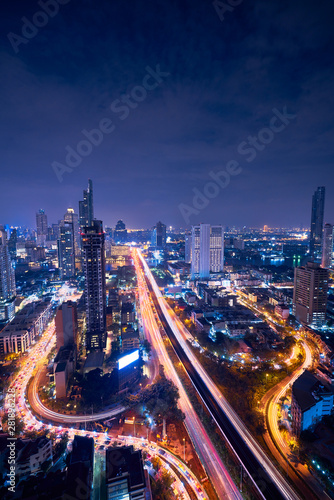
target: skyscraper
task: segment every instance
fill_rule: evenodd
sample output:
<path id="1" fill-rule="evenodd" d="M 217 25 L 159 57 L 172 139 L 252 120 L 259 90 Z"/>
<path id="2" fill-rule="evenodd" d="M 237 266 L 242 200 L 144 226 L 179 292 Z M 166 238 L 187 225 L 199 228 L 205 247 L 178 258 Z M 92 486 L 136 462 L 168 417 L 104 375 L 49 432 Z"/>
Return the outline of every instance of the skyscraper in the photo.
<path id="1" fill-rule="evenodd" d="M 166 225 L 159 221 L 153 229 L 152 234 L 152 246 L 162 249 L 166 246 Z"/>
<path id="2" fill-rule="evenodd" d="M 14 301 L 16 294 L 15 275 L 8 247 L 6 231 L 4 230 L 3 226 L 0 226 L 0 321 L 7 321 L 13 319 L 15 310 L 14 305 Z"/>
<path id="3" fill-rule="evenodd" d="M 87 329 L 86 346 L 88 350 L 101 349 L 105 348 L 106 336 L 106 294 L 105 271 L 105 258 L 104 237 L 102 221 L 97 220 L 93 220 L 91 226 L 83 227 L 82 240 L 82 245 L 83 267 L 85 278 L 86 323 Z"/>
<path id="4" fill-rule="evenodd" d="M 88 188 L 83 191 L 83 200 L 79 202 L 79 222 L 82 231 L 84 227 L 91 226 L 94 218 L 93 197 L 93 187 L 92 182 L 89 178 L 88 183 Z"/>
<path id="5" fill-rule="evenodd" d="M 185 261 L 186 263 L 190 263 L 191 261 L 191 234 L 185 234 Z"/>
<path id="6" fill-rule="evenodd" d="M 116 225 L 115 228 L 114 235 L 114 239 L 115 243 L 126 243 L 127 241 L 127 232 L 125 223 L 121 220 L 119 220 Z"/>
<path id="7" fill-rule="evenodd" d="M 325 187 L 318 187 L 313 195 L 312 200 L 311 225 L 310 240 L 310 255 L 313 261 L 321 261 L 322 244 L 323 230 L 324 206 L 325 202 Z"/>
<path id="8" fill-rule="evenodd" d="M 10 237 L 8 241 L 8 248 L 12 259 L 15 259 L 16 257 L 16 253 L 17 235 L 17 230 L 14 228 L 11 233 Z"/>
<path id="9" fill-rule="evenodd" d="M 74 241 L 75 253 L 75 258 L 78 259 L 80 258 L 80 253 L 81 239 L 79 227 L 78 216 L 74 211 L 72 208 L 68 208 L 67 211 L 64 216 L 64 221 L 72 224 L 73 226 Z"/>
<path id="10" fill-rule="evenodd" d="M 42 246 L 44 246 L 46 241 L 48 232 L 47 215 L 45 214 L 45 210 L 41 209 L 36 213 L 37 238 L 37 245 Z"/>
<path id="11" fill-rule="evenodd" d="M 294 277 L 293 306 L 293 312 L 297 320 L 307 325 L 322 326 L 326 319 L 327 298 L 328 286 L 328 270 L 320 267 L 319 263 L 308 262 L 306 266 L 296 267 Z"/>
<path id="12" fill-rule="evenodd" d="M 75 241 L 73 225 L 71 222 L 62 222 L 59 229 L 60 235 L 58 242 L 58 259 L 60 274 L 61 279 L 72 278 L 75 274 Z"/>
<path id="13" fill-rule="evenodd" d="M 76 303 L 69 301 L 65 302 L 58 308 L 55 319 L 56 332 L 57 346 L 57 352 L 61 347 L 70 345 L 75 346 L 77 339 L 77 329 L 78 325 L 77 320 L 77 307 Z"/>
<path id="14" fill-rule="evenodd" d="M 332 224 L 330 224 L 326 223 L 324 227 L 323 233 L 323 237 L 322 260 L 322 267 L 325 268 L 330 268 L 332 267 L 333 259 L 333 232 L 334 228 Z"/>
<path id="15" fill-rule="evenodd" d="M 224 265 L 224 233 L 221 225 L 211 226 L 208 224 L 200 224 L 200 225 L 192 227 L 191 242 L 191 275 L 193 280 L 196 277 L 206 279 L 210 277 L 210 272 L 215 273 L 222 272 Z"/>

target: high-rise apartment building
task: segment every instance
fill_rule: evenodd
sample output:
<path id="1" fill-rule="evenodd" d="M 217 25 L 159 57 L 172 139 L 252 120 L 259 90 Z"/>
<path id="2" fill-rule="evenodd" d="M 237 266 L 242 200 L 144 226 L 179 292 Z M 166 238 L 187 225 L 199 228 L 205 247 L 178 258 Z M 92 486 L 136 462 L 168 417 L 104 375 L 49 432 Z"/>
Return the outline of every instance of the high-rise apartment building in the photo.
<path id="1" fill-rule="evenodd" d="M 325 187 L 318 187 L 313 195 L 312 200 L 311 225 L 310 238 L 310 252 L 311 258 L 315 261 L 321 261 L 322 246 L 323 230 L 324 208 L 325 200 Z"/>
<path id="2" fill-rule="evenodd" d="M 93 185 L 90 179 L 88 181 L 88 185 L 87 189 L 83 191 L 83 200 L 79 202 L 79 222 L 82 231 L 84 227 L 91 226 L 94 219 L 93 196 Z"/>
<path id="3" fill-rule="evenodd" d="M 327 298 L 328 286 L 328 270 L 320 267 L 318 263 L 309 262 L 306 266 L 296 267 L 294 277 L 293 306 L 293 312 L 297 320 L 304 324 L 318 326 L 322 326 L 326 319 Z"/>
<path id="4" fill-rule="evenodd" d="M 77 307 L 75 303 L 70 301 L 62 303 L 59 307 L 56 314 L 55 321 L 56 330 L 57 348 L 57 352 L 62 347 L 72 346 L 76 346 L 77 336 L 77 330 L 78 326 L 77 317 Z"/>
<path id="5" fill-rule="evenodd" d="M 41 209 L 36 213 L 37 238 L 37 245 L 41 246 L 45 246 L 46 241 L 48 233 L 47 214 L 46 216 L 45 210 Z"/>
<path id="6" fill-rule="evenodd" d="M 8 241 L 8 248 L 12 259 L 15 259 L 16 257 L 16 253 L 17 235 L 17 229 L 14 228 L 11 232 L 10 237 Z"/>
<path id="7" fill-rule="evenodd" d="M 72 208 L 68 208 L 67 211 L 64 216 L 64 222 L 70 223 L 73 225 L 74 243 L 75 251 L 75 255 L 76 259 L 80 258 L 80 253 L 81 239 L 79 225 L 78 216 L 74 211 Z"/>
<path id="8" fill-rule="evenodd" d="M 0 322 L 4 322 L 13 319 L 15 311 L 14 305 L 14 301 L 16 294 L 15 275 L 9 251 L 6 232 L 2 226 L 0 226 Z"/>
<path id="9" fill-rule="evenodd" d="M 200 225 L 192 227 L 191 242 L 191 275 L 193 280 L 196 277 L 203 279 L 208 279 L 211 273 L 223 272 L 224 262 L 224 236 L 223 227 L 220 225 L 210 226 L 210 224 L 200 224 Z"/>
<path id="10" fill-rule="evenodd" d="M 58 259 L 60 274 L 61 279 L 72 278 L 75 274 L 75 238 L 73 226 L 72 222 L 62 222 L 59 229 L 60 233 L 58 244 Z"/>
<path id="11" fill-rule="evenodd" d="M 159 221 L 153 229 L 152 234 L 152 246 L 162 249 L 166 246 L 166 225 Z"/>
<path id="12" fill-rule="evenodd" d="M 108 448 L 106 452 L 106 498 L 109 500 L 152 500 L 152 497 L 149 484 L 149 478 L 144 469 L 141 450 L 134 450 L 133 446 L 127 446 L 117 447 L 112 449 Z M 115 462 L 114 456 L 117 456 L 117 466 Z"/>
<path id="13" fill-rule="evenodd" d="M 87 328 L 86 346 L 88 350 L 101 349 L 105 348 L 106 332 L 106 294 L 105 271 L 105 258 L 104 237 L 102 221 L 97 220 L 93 220 L 91 226 L 83 227 L 82 240 L 82 261 L 85 279 L 86 322 Z"/>
<path id="14" fill-rule="evenodd" d="M 116 225 L 115 227 L 114 234 L 114 239 L 115 243 L 126 243 L 127 241 L 127 232 L 125 223 L 121 220 L 119 220 Z"/>
<path id="15" fill-rule="evenodd" d="M 191 234 L 185 234 L 185 262 L 187 263 L 191 263 Z"/>
<path id="16" fill-rule="evenodd" d="M 323 236 L 322 259 L 322 267 L 325 268 L 331 268 L 333 263 L 333 232 L 334 228 L 332 224 L 325 224 L 323 232 Z"/>

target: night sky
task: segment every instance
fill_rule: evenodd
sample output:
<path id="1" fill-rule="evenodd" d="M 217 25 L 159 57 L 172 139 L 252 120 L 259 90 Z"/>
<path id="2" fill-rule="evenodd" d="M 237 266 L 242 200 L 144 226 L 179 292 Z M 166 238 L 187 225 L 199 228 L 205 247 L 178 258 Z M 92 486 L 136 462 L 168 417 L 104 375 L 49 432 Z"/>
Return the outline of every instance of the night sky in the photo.
<path id="1" fill-rule="evenodd" d="M 0 224 L 35 226 L 35 211 L 45 208 L 50 223 L 58 221 L 70 205 L 78 212 L 78 202 L 89 178 L 93 179 L 96 217 L 113 226 L 120 217 L 130 227 L 150 227 L 159 220 L 177 227 L 199 222 L 218 223 L 230 226 L 309 226 L 312 195 L 317 186 L 326 185 L 326 222 L 334 223 L 333 50 L 334 3 L 329 0 L 225 0 L 228 10 L 218 12 L 210 0 L 61 0 L 57 15 L 40 14 L 43 10 L 37 1 L 14 0 L 1 5 L 1 153 Z M 180 212 L 193 207 L 194 187 L 201 193 L 205 189 L 214 196 L 184 219 Z M 210 174 L 233 169 L 228 185 L 214 188 Z M 80 142 L 87 139 L 82 132 L 98 128 L 102 124 L 108 131 L 91 136 L 96 146 Z M 78 143 L 84 155 L 66 162 L 66 146 L 76 150 Z M 33 18 L 41 27 L 30 25 Z M 157 70 L 162 76 L 151 76 Z M 254 139 L 256 146 L 247 144 Z"/>

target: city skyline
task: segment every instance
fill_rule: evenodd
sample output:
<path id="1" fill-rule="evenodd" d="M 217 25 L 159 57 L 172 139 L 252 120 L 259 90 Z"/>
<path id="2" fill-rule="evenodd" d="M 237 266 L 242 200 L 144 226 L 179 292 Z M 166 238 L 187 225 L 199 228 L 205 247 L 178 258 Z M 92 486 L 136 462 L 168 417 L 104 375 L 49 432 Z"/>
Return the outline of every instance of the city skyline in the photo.
<path id="1" fill-rule="evenodd" d="M 334 67 L 334 3 L 305 0 L 182 0 L 98 0 L 18 0 L 3 4 L 0 94 L 2 98 L 0 212 L 0 495 L 3 500 L 37 498 L 41 500 L 134 498 L 144 500 L 173 499 L 241 500 L 247 498 L 270 500 L 334 499 L 334 361 Z"/>
<path id="2" fill-rule="evenodd" d="M 258 1 L 255 6 L 243 1 L 223 14 L 210 2 L 156 3 L 148 8 L 138 1 L 131 4 L 101 1 L 99 11 L 86 3 L 84 7 L 69 2 L 59 5 L 59 11 L 42 28 L 31 27 L 30 38 L 24 38 L 27 28 L 21 18 L 31 21 L 41 9 L 38 3 L 18 2 L 4 6 L 2 62 L 3 124 L 1 138 L 3 157 L 2 194 L 0 204 L 2 219 L 10 225 L 31 225 L 37 209 L 43 206 L 51 221 L 59 219 L 57 206 L 76 208 L 88 178 L 94 179 L 96 216 L 110 226 L 122 218 L 129 227 L 150 227 L 159 219 L 170 225 L 183 227 L 202 222 L 242 226 L 307 226 L 309 219 L 309 199 L 316 186 L 326 186 L 328 197 L 324 221 L 329 223 L 334 207 L 333 147 L 332 102 L 333 72 L 330 65 L 333 46 L 331 22 L 334 6 L 328 3 L 315 7 L 311 1 L 292 3 Z M 227 186 L 220 188 L 203 208 L 186 222 L 179 205 L 193 206 L 194 188 L 203 193 L 213 175 L 225 170 L 230 161 L 239 162 L 240 172 L 232 175 Z M 56 162 L 67 167 L 60 182 L 52 166 Z M 66 162 L 67 151 L 72 151 L 70 166 Z M 78 159 L 72 153 L 78 149 L 82 156 Z"/>
<path id="3" fill-rule="evenodd" d="M 74 205 L 70 205 L 66 208 L 66 212 L 64 218 L 60 217 L 56 222 L 52 220 L 48 219 L 48 212 L 44 208 L 40 208 L 35 213 L 35 221 L 32 225 L 20 224 L 10 224 L 4 221 L 4 226 L 12 228 L 24 228 L 36 230 L 37 241 L 39 237 L 40 225 L 39 221 L 42 216 L 45 220 L 46 228 L 45 236 L 47 236 L 47 228 L 52 231 L 54 226 L 61 226 L 65 220 L 72 220 L 73 215 L 78 219 L 76 224 L 80 223 L 80 213 L 85 213 L 82 220 L 86 217 L 85 223 L 84 220 L 80 228 L 91 225 L 91 221 L 96 220 L 94 215 L 93 192 L 93 181 L 88 178 L 88 190 L 83 190 L 84 196 L 84 201 L 80 200 L 77 201 L 77 211 Z M 315 211 L 316 202 L 319 192 L 325 192 L 326 186 L 316 188 L 310 200 L 310 207 L 311 223 L 299 224 L 297 223 L 289 225 L 273 225 L 263 224 L 258 226 L 245 224 L 237 225 L 221 224 L 225 230 L 233 230 L 252 229 L 259 230 L 278 229 L 291 230 L 296 229 L 310 232 L 310 244 L 312 247 L 315 220 L 318 220 Z M 141 225 L 135 227 L 131 227 L 121 219 L 108 224 L 103 221 L 106 228 L 113 228 L 117 231 L 120 225 L 125 228 L 125 232 L 128 230 L 154 230 L 156 224 L 154 223 L 147 226 Z M 324 214 L 327 214 L 326 207 L 328 202 L 323 194 L 321 213 L 318 225 L 323 230 L 325 225 L 330 223 Z M 183 231 L 187 231 L 197 224 L 186 224 L 178 226 L 173 226 L 166 221 L 166 227 Z M 91 190 L 91 196 L 90 209 L 85 201 L 87 194 Z M 208 224 L 202 221 L 198 224 Z M 208 219 L 202 216 L 203 221 Z M 88 219 L 88 211 L 91 213 Z M 319 247 L 322 249 L 322 242 Z M 152 220 L 154 220 L 154 216 L 151 216 Z M 86 208 L 82 208 L 86 204 Z"/>

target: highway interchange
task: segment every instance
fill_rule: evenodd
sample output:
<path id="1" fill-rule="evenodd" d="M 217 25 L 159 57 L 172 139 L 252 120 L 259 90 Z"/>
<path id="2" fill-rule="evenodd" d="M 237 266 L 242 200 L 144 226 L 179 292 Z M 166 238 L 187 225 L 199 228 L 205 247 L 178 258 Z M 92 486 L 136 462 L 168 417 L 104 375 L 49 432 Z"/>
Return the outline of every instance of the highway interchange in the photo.
<path id="1" fill-rule="evenodd" d="M 251 435 L 242 421 L 223 396 L 196 358 L 187 341 L 192 337 L 164 299 L 139 249 L 133 249 L 133 256 L 138 282 L 138 294 L 142 323 L 145 335 L 151 343 L 153 351 L 152 362 L 152 373 L 157 373 L 159 363 L 163 365 L 167 376 L 173 380 L 180 392 L 180 407 L 186 416 L 185 424 L 190 437 L 207 473 L 211 480 L 220 499 L 235 499 L 243 497 L 229 475 L 192 406 L 166 350 L 162 336 L 162 328 L 166 332 L 180 360 L 199 394 L 225 438 L 237 456 L 244 469 L 252 480 L 258 498 L 274 499 L 283 498 L 291 500 L 300 498 L 283 476 L 279 472 Z M 63 415 L 48 409 L 40 400 L 38 393 L 43 367 L 49 354 L 55 343 L 55 326 L 53 320 L 40 340 L 32 347 L 28 355 L 23 357 L 20 371 L 11 384 L 16 391 L 16 398 L 20 415 L 24 420 L 28 428 L 40 429 L 46 426 L 61 433 L 61 426 L 55 427 L 53 423 L 68 425 L 110 418 L 124 411 L 125 407 L 119 406 L 93 415 Z M 265 402 L 267 413 L 267 422 L 272 440 L 283 455 L 287 453 L 286 445 L 282 439 L 278 426 L 277 413 L 277 403 L 291 383 L 312 363 L 312 355 L 305 343 L 306 360 L 300 370 Z M 37 419 L 32 413 L 26 403 L 26 391 L 32 375 L 34 376 L 28 390 L 28 398 L 32 407 L 41 420 Z M 76 431 L 71 428 L 72 433 L 86 431 Z"/>

